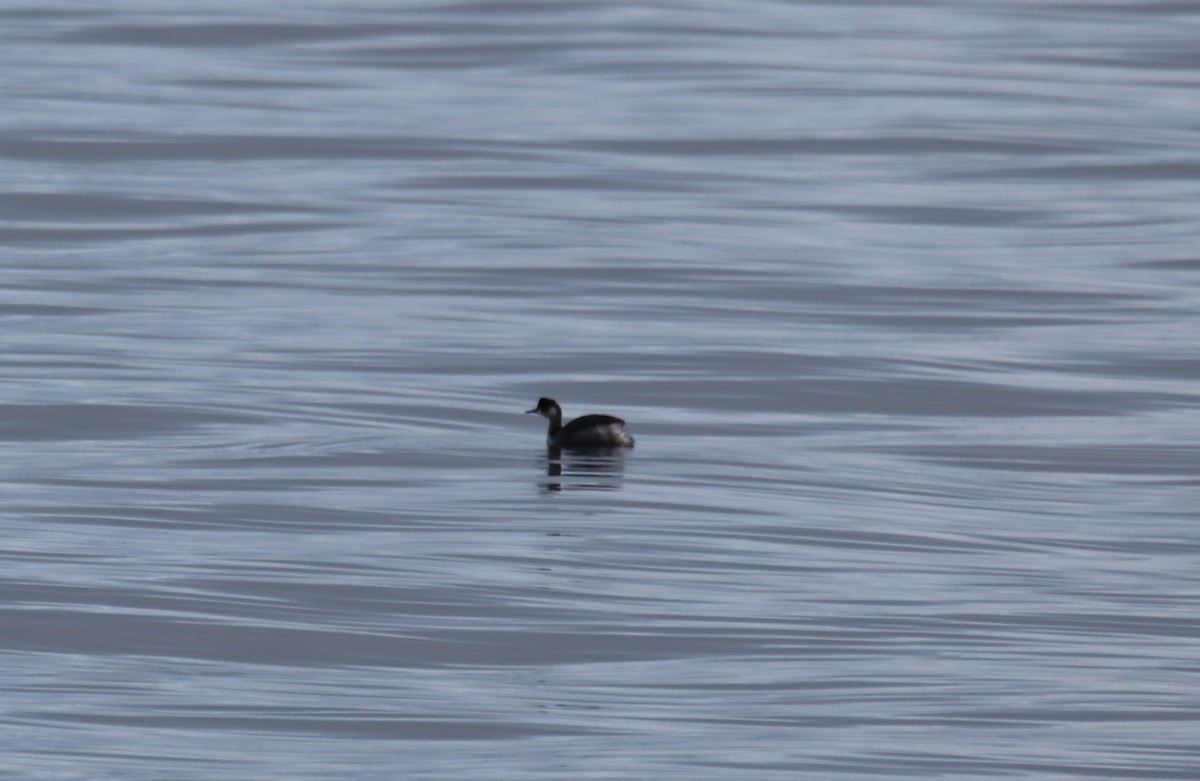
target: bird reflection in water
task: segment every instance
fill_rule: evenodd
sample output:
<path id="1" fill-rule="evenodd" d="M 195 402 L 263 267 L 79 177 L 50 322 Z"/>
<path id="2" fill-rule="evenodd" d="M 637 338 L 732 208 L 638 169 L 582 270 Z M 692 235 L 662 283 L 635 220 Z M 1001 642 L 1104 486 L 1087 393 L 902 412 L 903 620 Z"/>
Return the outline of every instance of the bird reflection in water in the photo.
<path id="1" fill-rule="evenodd" d="M 546 475 L 549 479 L 543 484 L 547 491 L 561 491 L 565 489 L 600 490 L 614 490 L 620 488 L 624 475 L 624 458 L 628 450 L 624 448 L 566 449 L 548 446 L 545 458 Z"/>

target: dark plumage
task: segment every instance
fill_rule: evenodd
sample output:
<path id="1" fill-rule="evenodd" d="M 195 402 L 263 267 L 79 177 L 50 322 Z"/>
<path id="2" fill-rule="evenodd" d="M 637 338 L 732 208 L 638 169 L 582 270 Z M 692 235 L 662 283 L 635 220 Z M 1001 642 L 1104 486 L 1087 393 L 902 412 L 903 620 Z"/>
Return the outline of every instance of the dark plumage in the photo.
<path id="1" fill-rule="evenodd" d="M 562 411 L 557 402 L 549 398 L 541 398 L 535 408 L 527 411 L 527 415 L 535 412 L 549 419 L 547 442 L 548 446 L 572 449 L 633 448 L 635 443 L 634 438 L 625 431 L 625 421 L 617 417 L 600 414 L 590 414 L 575 419 L 564 425 L 562 423 Z"/>

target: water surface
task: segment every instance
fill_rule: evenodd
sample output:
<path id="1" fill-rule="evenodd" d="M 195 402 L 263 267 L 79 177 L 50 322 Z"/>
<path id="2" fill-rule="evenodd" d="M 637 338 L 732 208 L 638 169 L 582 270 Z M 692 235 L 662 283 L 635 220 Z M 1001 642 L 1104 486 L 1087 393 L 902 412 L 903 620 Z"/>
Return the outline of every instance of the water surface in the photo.
<path id="1" fill-rule="evenodd" d="M 1200 16 L 1189 4 L 698 2 L 652 7 L 571 3 L 298 4 L 280 9 L 125 1 L 105 7 L 59 2 L 1 7 L 0 321 L 4 324 L 0 610 L 5 776 L 25 779 L 462 778 L 1192 778 L 1197 763 L 1200 433 L 1195 47 Z M 546 453 L 543 420 L 521 414 L 540 396 L 557 397 L 569 416 L 601 411 L 627 418 L 639 446 L 626 454 Z"/>

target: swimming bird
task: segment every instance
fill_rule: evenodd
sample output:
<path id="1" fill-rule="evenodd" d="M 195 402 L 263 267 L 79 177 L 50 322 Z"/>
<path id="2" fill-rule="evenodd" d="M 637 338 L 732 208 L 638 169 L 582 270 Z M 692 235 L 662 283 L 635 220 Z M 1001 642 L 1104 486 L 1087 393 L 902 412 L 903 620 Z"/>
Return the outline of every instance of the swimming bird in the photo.
<path id="1" fill-rule="evenodd" d="M 625 431 L 625 420 L 610 415 L 596 414 L 586 415 L 575 419 L 563 426 L 562 421 L 562 409 L 554 399 L 542 397 L 534 409 L 528 410 L 526 414 L 537 413 L 549 419 L 547 446 L 561 448 L 576 449 L 633 448 L 635 443 L 634 438 Z"/>

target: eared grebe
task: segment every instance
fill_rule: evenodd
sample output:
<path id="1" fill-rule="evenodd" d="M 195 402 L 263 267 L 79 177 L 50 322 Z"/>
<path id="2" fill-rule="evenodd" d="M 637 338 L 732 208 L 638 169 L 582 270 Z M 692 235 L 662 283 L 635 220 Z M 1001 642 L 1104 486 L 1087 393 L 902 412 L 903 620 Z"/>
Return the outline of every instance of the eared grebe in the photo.
<path id="1" fill-rule="evenodd" d="M 528 410 L 526 414 L 538 413 L 550 420 L 546 443 L 551 447 L 574 449 L 633 448 L 635 439 L 625 431 L 625 421 L 614 416 L 598 414 L 587 415 L 571 421 L 565 425 L 562 424 L 562 410 L 557 402 L 549 398 L 541 398 L 534 409 Z"/>

